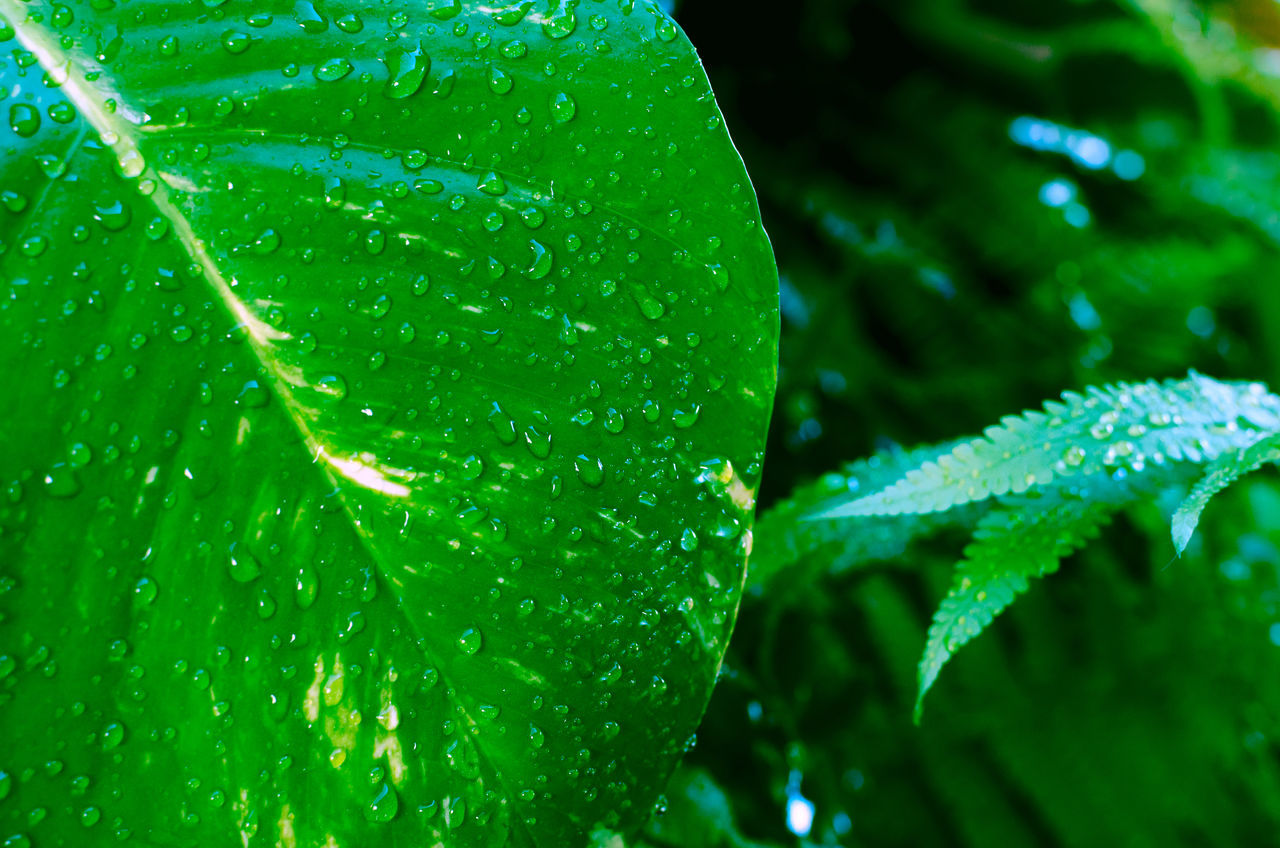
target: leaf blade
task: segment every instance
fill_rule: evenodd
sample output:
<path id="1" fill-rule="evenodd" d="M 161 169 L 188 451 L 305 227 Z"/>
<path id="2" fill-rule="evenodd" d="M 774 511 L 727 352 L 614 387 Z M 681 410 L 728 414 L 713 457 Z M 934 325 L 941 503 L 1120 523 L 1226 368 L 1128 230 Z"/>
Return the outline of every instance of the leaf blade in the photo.
<path id="1" fill-rule="evenodd" d="M 1056 572 L 1061 558 L 1084 546 L 1126 497 L 1124 487 L 1111 487 L 1101 480 L 1100 491 L 1111 489 L 1111 497 L 1094 498 L 1075 495 L 1014 498 L 982 519 L 956 570 L 953 585 L 934 616 L 919 665 L 914 720 L 919 723 L 923 713 L 923 700 L 954 653 L 985 630 L 1018 596 L 1028 590 L 1030 580 Z"/>
<path id="2" fill-rule="evenodd" d="M 1225 455 L 1209 465 L 1205 472 L 1176 510 L 1171 522 L 1171 533 L 1178 556 L 1183 554 L 1193 535 L 1203 511 L 1212 497 L 1225 489 L 1241 477 L 1259 469 L 1266 464 L 1280 461 L 1280 436 L 1270 434 L 1259 438 L 1256 442 L 1233 453 Z"/>
<path id="3" fill-rule="evenodd" d="M 903 479 L 880 492 L 828 509 L 812 517 L 818 519 L 938 512 L 969 502 L 1044 486 L 1058 478 L 1098 473 L 1104 468 L 1122 466 L 1139 472 L 1148 461 L 1158 464 L 1170 459 L 1200 461 L 1251 443 L 1260 432 L 1276 429 L 1280 422 L 1280 401 L 1258 384 L 1223 383 L 1194 373 L 1186 380 L 1090 387 L 1085 396 L 1065 392 L 1062 403 L 1047 403 L 1044 411 L 1006 417 L 1000 426 L 988 428 L 984 436 L 959 445 L 951 453 L 907 472 Z"/>
<path id="4" fill-rule="evenodd" d="M 13 80 L 34 98 L 69 99 L 86 119 L 74 131 L 102 141 L 70 158 L 76 177 L 102 197 L 32 174 L 33 215 L 54 249 L 10 255 L 6 270 L 38 280 L 4 325 L 48 327 L 38 369 L 13 376 L 55 421 L 98 410 L 69 433 L 41 436 L 24 423 L 26 503 L 3 514 L 6 544 L 29 578 L 16 635 L 30 640 L 67 588 L 38 576 L 34 562 L 60 550 L 56 527 L 85 522 L 111 549 L 110 570 L 145 584 L 131 596 L 93 570 L 91 550 L 71 557 L 91 594 L 77 591 L 76 621 L 111 619 L 148 683 L 138 687 L 119 669 L 102 691 L 144 694 L 145 710 L 109 694 L 87 699 L 94 722 L 128 726 L 124 747 L 76 752 L 73 769 L 105 775 L 89 800 L 124 828 L 179 840 L 348 841 L 382 825 L 397 837 L 466 845 L 573 841 L 599 828 L 634 829 L 663 781 L 704 705 L 733 619 L 775 365 L 776 285 L 753 196 L 692 50 L 654 5 L 607 12 L 605 37 L 588 28 L 572 3 L 505 24 L 478 5 L 411 5 L 406 22 L 369 3 L 345 29 L 315 10 L 246 26 L 192 9 L 76 10 L 79 35 L 62 46 L 46 4 L 0 4 L 39 67 Z M 221 793 L 187 817 L 155 809 L 110 798 L 108 774 L 152 774 L 149 783 Z M 428 45 L 435 68 L 408 97 L 385 97 L 384 35 Z M 49 632 L 71 674 L 17 702 L 28 717 L 51 699 L 71 701 L 93 650 Z M 77 279 L 76 262 L 107 290 L 111 323 L 86 308 L 59 319 L 59 284 Z M 605 167 L 660 101 L 662 133 Z M 64 434 L 114 464 L 66 467 Z M 60 216 L 81 216 L 93 209 L 84 248 L 55 227 Z M 50 394 L 62 364 L 78 362 L 72 397 Z M 38 91 L 39 71 L 72 67 L 57 94 Z M 556 80 L 520 70 L 540 58 L 563 66 Z M 688 506 L 678 523 L 653 512 L 657 498 Z M 184 728 L 176 745 L 142 750 L 167 728 Z M 67 789 L 52 783 L 27 793 L 61 803 Z M 163 693 L 164 669 L 196 681 Z M 459 31 L 496 34 L 487 54 Z M 63 141 L 66 133 L 48 124 L 36 147 Z M 134 503 L 98 515 L 94 497 Z M 696 85 L 673 100 L 671 81 L 690 75 Z M 286 659 L 274 665 L 259 654 L 277 641 Z M 5 170 L 31 162 L 6 147 Z M 162 58 L 172 37 L 181 74 Z M 500 54 L 522 40 L 531 57 Z M 163 396 L 174 406 L 145 420 Z M 223 733 L 241 750 L 217 751 Z"/>

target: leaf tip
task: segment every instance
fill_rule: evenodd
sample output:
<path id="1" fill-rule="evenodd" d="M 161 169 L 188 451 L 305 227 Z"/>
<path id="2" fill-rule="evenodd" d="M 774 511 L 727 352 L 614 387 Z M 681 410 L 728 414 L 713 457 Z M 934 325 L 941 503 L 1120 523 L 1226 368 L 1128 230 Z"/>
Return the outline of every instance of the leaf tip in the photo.
<path id="1" fill-rule="evenodd" d="M 1177 556 L 1181 557 L 1188 546 L 1198 522 L 1194 517 L 1181 514 L 1174 516 L 1171 529 L 1171 534 Z"/>

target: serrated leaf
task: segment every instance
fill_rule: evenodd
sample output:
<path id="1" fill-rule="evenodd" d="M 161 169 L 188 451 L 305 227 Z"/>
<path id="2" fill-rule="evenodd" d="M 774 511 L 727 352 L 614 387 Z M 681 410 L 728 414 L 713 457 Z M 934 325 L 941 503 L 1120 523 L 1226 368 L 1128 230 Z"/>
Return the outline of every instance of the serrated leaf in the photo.
<path id="1" fill-rule="evenodd" d="M 870 562 L 885 561 L 901 555 L 911 542 L 949 526 L 973 524 L 982 512 L 979 508 L 931 514 L 863 517 L 855 527 L 841 519 L 813 520 L 809 517 L 829 504 L 845 502 L 851 494 L 878 491 L 898 479 L 908 471 L 951 451 L 957 441 L 907 450 L 897 449 L 884 451 L 845 466 L 841 471 L 829 473 L 808 485 L 800 487 L 788 499 L 771 507 L 758 518 L 753 534 L 753 549 L 749 561 L 747 589 L 758 592 L 767 591 L 781 575 L 793 576 L 792 568 L 806 561 L 824 572 L 839 573 Z"/>
<path id="2" fill-rule="evenodd" d="M 874 494 L 852 500 L 811 516 L 815 519 L 936 512 L 994 496 L 1021 493 L 1063 477 L 1095 474 L 1114 467 L 1138 472 L 1150 464 L 1184 460 L 1202 462 L 1251 443 L 1262 433 L 1280 428 L 1280 400 L 1258 383 L 1221 382 L 1193 372 L 1186 380 L 1089 387 L 1084 395 L 1064 393 L 1062 402 L 1047 402 L 1043 411 L 1007 417 L 980 437 L 958 446 L 952 452 L 908 472 L 903 479 Z"/>
<path id="3" fill-rule="evenodd" d="M 1280 435 L 1271 434 L 1258 439 L 1252 444 L 1233 453 L 1221 457 L 1211 464 L 1180 505 L 1172 518 L 1171 531 L 1177 553 L 1181 555 L 1189 544 L 1204 509 L 1213 496 L 1225 489 L 1241 477 L 1258 469 L 1266 464 L 1280 462 Z"/>
<path id="4" fill-rule="evenodd" d="M 0 0 L 9 59 L 0 68 L 14 120 L 0 144 L 4 185 L 0 396 L 18 403 L 0 422 L 9 497 L 1 503 L 0 722 L 7 731 L 3 768 L 23 776 L 0 808 L 0 835 L 29 834 L 35 844 L 103 844 L 129 838 L 159 845 L 578 845 L 640 825 L 704 709 L 734 617 L 775 375 L 777 282 L 752 191 L 692 48 L 656 3 L 400 4 L 49 3 Z"/>
<path id="5" fill-rule="evenodd" d="M 958 649 L 976 637 L 1029 586 L 1029 580 L 1055 572 L 1061 559 L 1097 535 L 1098 528 L 1127 496 L 1125 488 L 1100 478 L 1087 494 L 1055 492 L 1011 498 L 980 521 L 972 542 L 965 548 L 965 557 L 957 566 L 953 586 L 935 614 L 918 670 L 918 688 L 914 714 L 917 724 L 921 719 L 924 697 L 935 682 L 941 670 Z"/>

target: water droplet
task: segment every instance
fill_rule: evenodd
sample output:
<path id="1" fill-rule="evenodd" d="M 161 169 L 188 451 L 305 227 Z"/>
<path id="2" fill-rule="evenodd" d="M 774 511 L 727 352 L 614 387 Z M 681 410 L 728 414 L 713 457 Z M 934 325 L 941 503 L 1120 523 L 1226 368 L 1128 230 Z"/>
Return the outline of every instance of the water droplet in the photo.
<path id="1" fill-rule="evenodd" d="M 255 380 L 249 380 L 242 387 L 235 401 L 236 405 L 248 408 L 262 408 L 269 402 L 270 393 Z"/>
<path id="2" fill-rule="evenodd" d="M 335 177 L 326 177 L 324 185 L 324 201 L 326 206 L 332 209 L 340 208 L 345 204 L 347 193 L 347 188 L 345 183 L 341 178 Z"/>
<path id="3" fill-rule="evenodd" d="M 449 20 L 458 15 L 462 10 L 462 0 L 430 0 L 430 9 L 429 14 L 434 18 L 441 20 Z"/>
<path id="4" fill-rule="evenodd" d="M 101 746 L 104 751 L 112 750 L 118 747 L 123 743 L 125 734 L 125 729 L 124 725 L 118 722 L 113 722 L 106 725 L 103 729 L 100 738 Z"/>
<path id="5" fill-rule="evenodd" d="M 84 442 L 75 442 L 67 452 L 67 458 L 72 468 L 83 468 L 93 461 L 93 449 Z"/>
<path id="6" fill-rule="evenodd" d="M 221 44 L 226 51 L 232 54 L 241 54 L 248 50 L 251 45 L 251 38 L 249 34 L 241 31 L 233 30 L 226 30 L 221 37 Z"/>
<path id="7" fill-rule="evenodd" d="M 545 213 L 542 209 L 535 207 L 526 207 L 520 211 L 521 220 L 525 225 L 531 229 L 539 229 L 545 221 L 546 217 Z"/>
<path id="8" fill-rule="evenodd" d="M 295 21 L 305 32 L 313 34 L 322 33 L 328 29 L 328 22 L 316 9 L 314 5 L 306 0 L 295 4 L 293 16 Z"/>
<path id="9" fill-rule="evenodd" d="M 362 31 L 364 26 L 363 21 L 356 13 L 348 13 L 336 19 L 335 22 L 339 29 L 348 34 L 353 34 Z"/>
<path id="10" fill-rule="evenodd" d="M 271 228 L 267 228 L 260 233 L 255 239 L 252 245 L 253 252 L 259 255 L 266 255 L 271 253 L 278 249 L 281 243 L 281 236 L 277 231 Z"/>
<path id="11" fill-rule="evenodd" d="M 390 75 L 384 90 L 386 96 L 393 99 L 405 99 L 416 93 L 421 87 L 430 68 L 430 59 L 419 47 L 409 48 L 401 48 L 390 50 L 382 60 L 388 69 Z"/>
<path id="12" fill-rule="evenodd" d="M 540 459 L 547 459 L 551 453 L 552 441 L 552 435 L 544 422 L 527 426 L 524 433 L 525 442 L 531 454 Z"/>
<path id="13" fill-rule="evenodd" d="M 1087 455 L 1084 449 L 1078 446 L 1073 445 L 1064 452 L 1063 458 L 1063 462 L 1070 467 L 1079 467 L 1084 461 Z"/>
<path id="14" fill-rule="evenodd" d="M 655 33 L 659 39 L 665 42 L 671 42 L 677 37 L 678 31 L 674 21 L 662 14 L 657 14 L 655 21 Z"/>
<path id="15" fill-rule="evenodd" d="M 672 414 L 672 422 L 675 427 L 679 429 L 686 429 L 693 426 L 698 420 L 701 409 L 701 404 L 695 404 L 689 407 L 675 409 Z"/>
<path id="16" fill-rule="evenodd" d="M 472 454 L 462 460 L 460 468 L 460 475 L 462 479 L 470 481 L 476 479 L 481 476 L 484 470 L 484 464 L 482 459 L 478 455 Z"/>
<path id="17" fill-rule="evenodd" d="M 666 309 L 665 305 L 650 293 L 646 287 L 638 283 L 631 283 L 631 290 L 632 295 L 643 316 L 650 320 L 657 320 L 665 315 Z"/>
<path id="18" fill-rule="evenodd" d="M 314 75 L 319 81 L 331 82 L 341 80 L 351 73 L 355 69 L 349 61 L 341 57 L 336 57 L 327 60 L 316 66 L 314 70 Z"/>
<path id="19" fill-rule="evenodd" d="M 241 543 L 234 543 L 229 547 L 228 570 L 233 580 L 240 583 L 248 583 L 259 577 L 261 573 L 261 565 L 255 556 Z"/>
<path id="20" fill-rule="evenodd" d="M 348 388 L 345 380 L 341 375 L 331 374 L 320 377 L 315 384 L 315 390 L 331 402 L 342 401 L 348 395 Z"/>
<path id="21" fill-rule="evenodd" d="M 625 427 L 625 419 L 622 413 L 613 408 L 608 408 L 605 413 L 604 428 L 610 433 L 616 434 L 622 432 Z"/>
<path id="22" fill-rule="evenodd" d="M 522 21 L 534 4 L 533 0 L 519 0 L 503 7 L 490 12 L 492 18 L 502 26 L 514 26 Z"/>
<path id="23" fill-rule="evenodd" d="M 605 467 L 603 461 L 583 454 L 575 458 L 575 470 L 580 480 L 589 487 L 598 487 L 603 483 L 605 475 Z"/>
<path id="24" fill-rule="evenodd" d="M 685 528 L 680 539 L 680 545 L 682 549 L 687 552 L 691 552 L 697 549 L 698 545 L 698 539 L 695 531 L 690 528 Z"/>
<path id="25" fill-rule="evenodd" d="M 319 577 L 315 569 L 309 566 L 302 566 L 299 570 L 295 585 L 295 601 L 299 609 L 306 610 L 314 604 L 319 590 Z"/>
<path id="26" fill-rule="evenodd" d="M 71 498 L 77 495 L 81 490 L 81 484 L 71 464 L 67 463 L 57 463 L 52 466 L 44 479 L 46 491 L 51 497 L 62 499 Z"/>
<path id="27" fill-rule="evenodd" d="M 571 95 L 565 92 L 557 92 L 551 96 L 550 109 L 553 121 L 558 124 L 563 124 L 572 120 L 576 114 L 576 102 Z"/>
<path id="28" fill-rule="evenodd" d="M 158 594 L 158 584 L 152 579 L 148 577 L 142 577 L 134 585 L 134 594 L 136 602 L 144 606 L 149 606 L 156 598 Z"/>
<path id="29" fill-rule="evenodd" d="M 464 654 L 469 656 L 474 655 L 481 650 L 483 643 L 483 638 L 481 632 L 476 628 L 468 628 L 458 637 L 457 642 L 458 649 Z"/>
<path id="30" fill-rule="evenodd" d="M 557 2 L 554 9 L 548 14 L 543 17 L 542 28 L 543 34 L 552 39 L 562 39 L 573 33 L 577 25 L 575 3 L 561 3 Z"/>
<path id="31" fill-rule="evenodd" d="M 552 269 L 554 262 L 554 255 L 552 249 L 535 240 L 531 239 L 529 245 L 535 255 L 532 264 L 523 273 L 530 279 L 540 279 L 546 277 Z"/>
<path id="32" fill-rule="evenodd" d="M 391 786 L 384 782 L 379 787 L 373 799 L 366 809 L 365 816 L 368 821 L 378 823 L 384 823 L 392 821 L 397 815 L 399 807 L 398 795 Z"/>
<path id="33" fill-rule="evenodd" d="M 511 76 L 500 68 L 496 67 L 490 67 L 488 75 L 488 86 L 495 94 L 504 95 L 510 92 L 514 85 L 514 81 Z"/>
<path id="34" fill-rule="evenodd" d="M 132 214 L 131 208 L 120 201 L 115 201 L 108 203 L 94 204 L 92 218 L 108 231 L 117 232 L 126 228 L 131 221 Z"/>
<path id="35" fill-rule="evenodd" d="M 342 623 L 338 631 L 337 640 L 340 644 L 344 644 L 364 630 L 366 625 L 366 620 L 364 615 L 360 610 L 352 613 L 347 617 L 346 621 Z"/>
<path id="36" fill-rule="evenodd" d="M 9 112 L 9 124 L 12 131 L 20 137 L 28 138 L 34 136 L 39 130 L 41 123 L 41 117 L 37 108 L 31 104 L 20 103 L 11 105 Z"/>
<path id="37" fill-rule="evenodd" d="M 73 106 L 66 102 L 59 102 L 49 106 L 47 111 L 50 118 L 57 123 L 66 124 L 74 120 L 76 116 L 76 112 Z"/>
<path id="38" fill-rule="evenodd" d="M 499 196 L 504 195 L 507 191 L 507 187 L 502 177 L 493 171 L 489 171 L 481 176 L 477 184 L 477 189 L 483 193 L 493 196 Z"/>
<path id="39" fill-rule="evenodd" d="M 488 421 L 499 441 L 505 445 L 512 445 L 518 437 L 515 421 L 495 401 L 488 416 Z"/>

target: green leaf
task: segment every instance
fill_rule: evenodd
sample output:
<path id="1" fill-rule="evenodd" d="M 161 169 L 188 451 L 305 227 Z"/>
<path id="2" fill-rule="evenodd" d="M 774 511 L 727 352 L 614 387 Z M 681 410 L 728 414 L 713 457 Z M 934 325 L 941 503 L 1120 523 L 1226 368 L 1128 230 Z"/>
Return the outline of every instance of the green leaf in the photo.
<path id="1" fill-rule="evenodd" d="M 1090 387 L 1085 394 L 1063 393 L 1063 403 L 1046 402 L 1045 411 L 1005 417 L 1000 425 L 988 428 L 983 436 L 960 445 L 951 452 L 908 472 L 903 479 L 874 494 L 857 498 L 813 515 L 813 519 L 933 512 L 1007 493 L 1018 494 L 1063 477 L 1094 474 L 1111 467 L 1137 471 L 1169 461 L 1202 462 L 1255 441 L 1261 431 L 1280 429 L 1280 400 L 1258 383 L 1220 382 L 1192 372 L 1186 380 Z"/>
<path id="2" fill-rule="evenodd" d="M 665 809 L 651 820 L 639 839 L 630 844 L 652 848 L 775 848 L 772 843 L 757 842 L 743 835 L 735 819 L 732 800 L 726 791 L 706 769 L 681 766 L 673 776 L 664 793 Z"/>
<path id="3" fill-rule="evenodd" d="M 1209 465 L 1203 476 L 1195 485 L 1179 506 L 1172 519 L 1172 535 L 1177 553 L 1181 555 L 1185 550 L 1199 522 L 1200 516 L 1210 499 L 1243 476 L 1260 468 L 1265 464 L 1280 462 L 1280 434 L 1268 434 L 1247 447 L 1221 457 Z"/>
<path id="4" fill-rule="evenodd" d="M 981 513 L 978 507 L 924 515 L 864 516 L 854 530 L 848 522 L 840 519 L 812 520 L 809 515 L 827 505 L 846 501 L 850 493 L 876 492 L 902 477 L 906 472 L 950 452 L 959 442 L 951 442 L 908 450 L 892 449 L 850 464 L 796 490 L 790 498 L 771 507 L 760 516 L 753 531 L 753 549 L 749 562 L 748 591 L 772 591 L 780 575 L 794 576 L 793 567 L 810 562 L 816 570 L 838 573 L 869 563 L 890 560 L 901 555 L 914 540 L 953 525 L 973 525 Z"/>
<path id="5" fill-rule="evenodd" d="M 130 2 L 65 5 L 0 0 L 9 130 L 2 137 L 0 396 L 18 405 L 0 424 L 7 450 L 0 507 L 0 724 L 7 729 L 0 831 L 43 844 L 103 844 L 132 836 L 153 845 L 578 845 L 639 828 L 703 711 L 735 617 L 776 367 L 777 279 L 752 190 L 690 44 L 653 2 L 259 4 Z"/>
<path id="6" fill-rule="evenodd" d="M 1079 490 L 1068 493 L 1033 494 L 1009 499 L 980 522 L 972 542 L 965 548 L 965 557 L 957 566 L 953 585 L 934 617 L 919 666 L 915 721 L 920 722 L 925 696 L 954 652 L 977 636 L 1029 586 L 1029 580 L 1055 572 L 1061 559 L 1096 537 L 1098 528 L 1126 497 L 1127 489 L 1101 477 Z"/>

